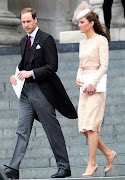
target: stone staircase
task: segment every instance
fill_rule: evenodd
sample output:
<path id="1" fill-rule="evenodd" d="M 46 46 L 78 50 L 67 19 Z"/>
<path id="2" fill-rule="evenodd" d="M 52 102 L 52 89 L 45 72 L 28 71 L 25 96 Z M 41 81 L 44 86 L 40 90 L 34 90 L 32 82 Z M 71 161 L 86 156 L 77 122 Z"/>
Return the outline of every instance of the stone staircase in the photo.
<path id="1" fill-rule="evenodd" d="M 107 92 L 107 97 L 104 121 L 102 125 L 100 136 L 106 145 L 117 152 L 119 160 L 120 162 L 114 161 L 114 170 L 109 173 L 107 178 L 103 178 L 104 176 L 104 168 L 106 165 L 106 160 L 103 154 L 99 151 L 97 151 L 97 162 L 99 166 L 98 173 L 98 178 L 92 178 L 94 179 L 110 179 L 125 179 L 125 112 L 125 50 L 110 50 L 110 60 L 108 73 Z M 13 91 L 12 87 L 9 81 L 10 76 L 15 72 L 16 65 L 20 62 L 20 55 L 5 55 L 0 57 L 0 166 L 3 170 L 3 164 L 11 158 L 14 149 L 14 145 L 16 134 L 17 118 L 18 100 L 16 96 Z M 27 151 L 25 156 L 21 163 L 20 172 L 20 179 L 40 179 L 48 178 L 57 171 L 55 160 L 49 144 L 43 129 L 40 123 L 34 120 L 34 124 Z M 71 120 L 63 117 L 57 111 L 57 118 L 58 118 L 62 128 L 66 142 L 72 173 L 72 178 L 81 179 L 81 174 L 84 172 L 88 162 L 89 153 L 89 149 L 88 142 L 78 131 L 77 124 L 77 120 Z M 59 68 L 58 73 L 75 107 L 78 105 L 79 89 L 76 85 L 75 82 L 79 59 L 78 58 L 78 52 L 68 52 L 64 53 L 59 53 Z"/>

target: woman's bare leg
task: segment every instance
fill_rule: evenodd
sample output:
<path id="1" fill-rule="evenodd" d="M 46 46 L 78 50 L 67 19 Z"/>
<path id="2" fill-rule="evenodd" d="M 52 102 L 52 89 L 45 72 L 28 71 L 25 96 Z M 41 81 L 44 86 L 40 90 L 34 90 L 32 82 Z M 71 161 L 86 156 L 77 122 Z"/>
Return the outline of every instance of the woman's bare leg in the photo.
<path id="1" fill-rule="evenodd" d="M 105 145 L 97 133 L 98 139 L 98 143 L 97 148 L 104 153 L 105 156 L 107 160 L 107 166 L 110 166 L 112 162 L 111 159 L 112 161 L 112 151 Z M 87 139 L 88 137 L 88 135 L 86 131 L 85 133 L 83 133 L 86 137 Z"/>

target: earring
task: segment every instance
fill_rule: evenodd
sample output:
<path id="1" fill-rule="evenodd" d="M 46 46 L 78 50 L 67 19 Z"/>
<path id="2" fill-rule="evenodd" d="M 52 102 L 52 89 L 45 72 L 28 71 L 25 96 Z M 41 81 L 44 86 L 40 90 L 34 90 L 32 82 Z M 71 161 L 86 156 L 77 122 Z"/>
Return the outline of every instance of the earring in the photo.
<path id="1" fill-rule="evenodd" d="M 89 28 L 92 29 L 92 26 Z"/>

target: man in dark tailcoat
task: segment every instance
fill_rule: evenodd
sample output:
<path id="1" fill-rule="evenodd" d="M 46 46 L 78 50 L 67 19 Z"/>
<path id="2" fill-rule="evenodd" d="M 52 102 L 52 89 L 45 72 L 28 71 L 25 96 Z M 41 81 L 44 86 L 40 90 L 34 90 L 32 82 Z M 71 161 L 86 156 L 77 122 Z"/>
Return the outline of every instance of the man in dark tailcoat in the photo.
<path id="1" fill-rule="evenodd" d="M 58 67 L 58 58 L 57 54 L 56 45 L 51 35 L 43 32 L 38 28 L 37 24 L 37 20 L 36 13 L 32 8 L 26 8 L 21 11 L 21 19 L 23 28 L 28 35 L 21 39 L 21 53 L 22 59 L 18 66 L 20 71 L 18 74 L 18 78 L 21 80 L 25 79 L 23 90 L 22 90 L 19 102 L 18 122 L 17 133 L 17 139 L 15 149 L 11 161 L 5 164 L 6 168 L 4 172 L 10 178 L 19 179 L 19 168 L 21 161 L 25 154 L 33 124 L 34 119 L 38 119 L 42 125 L 45 131 L 56 160 L 58 169 L 57 173 L 51 176 L 53 178 L 62 178 L 70 176 L 71 172 L 68 157 L 65 143 L 63 135 L 58 120 L 56 119 L 55 108 L 63 115 L 69 118 L 73 119 L 77 118 L 77 114 L 60 80 L 56 74 Z M 15 85 L 17 84 L 17 80 L 13 74 L 10 79 L 11 83 Z"/>

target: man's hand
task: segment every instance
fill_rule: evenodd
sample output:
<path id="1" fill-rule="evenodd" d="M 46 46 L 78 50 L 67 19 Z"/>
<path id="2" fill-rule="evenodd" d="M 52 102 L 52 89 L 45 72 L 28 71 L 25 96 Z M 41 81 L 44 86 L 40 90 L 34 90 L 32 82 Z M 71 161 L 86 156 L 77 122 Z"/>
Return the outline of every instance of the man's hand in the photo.
<path id="1" fill-rule="evenodd" d="M 90 84 L 88 85 L 87 85 L 83 92 L 91 95 L 95 93 L 96 90 L 94 86 Z"/>
<path id="2" fill-rule="evenodd" d="M 32 76 L 32 72 L 30 71 L 26 71 L 22 70 L 24 71 L 20 71 L 17 75 L 20 80 L 22 80 L 26 78 L 28 78 Z"/>
<path id="3" fill-rule="evenodd" d="M 77 79 L 76 81 L 76 85 L 80 87 L 82 87 L 82 84 L 85 84 L 79 80 L 81 79 Z"/>
<path id="4" fill-rule="evenodd" d="M 17 81 L 15 75 L 12 75 L 10 78 L 10 82 L 14 85 L 16 86 L 17 85 Z"/>

